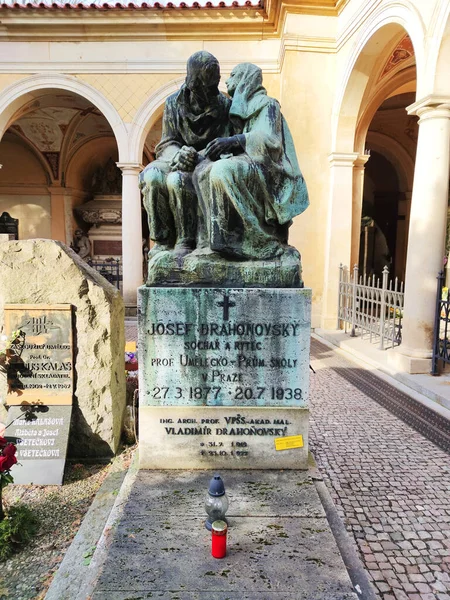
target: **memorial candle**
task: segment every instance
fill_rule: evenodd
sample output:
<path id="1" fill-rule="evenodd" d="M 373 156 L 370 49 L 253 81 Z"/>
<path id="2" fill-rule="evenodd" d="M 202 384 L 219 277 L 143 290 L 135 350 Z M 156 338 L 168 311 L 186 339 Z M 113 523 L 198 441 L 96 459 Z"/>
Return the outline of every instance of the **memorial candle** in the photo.
<path id="1" fill-rule="evenodd" d="M 223 558 L 226 556 L 227 536 L 227 524 L 223 521 L 218 520 L 213 522 L 211 532 L 212 530 L 212 556 L 215 558 Z"/>

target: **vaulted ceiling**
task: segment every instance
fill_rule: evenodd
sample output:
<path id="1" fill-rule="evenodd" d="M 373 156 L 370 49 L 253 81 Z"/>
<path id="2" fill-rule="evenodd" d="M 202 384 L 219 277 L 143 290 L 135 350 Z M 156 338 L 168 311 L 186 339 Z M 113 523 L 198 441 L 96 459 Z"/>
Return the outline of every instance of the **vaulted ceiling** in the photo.
<path id="1" fill-rule="evenodd" d="M 53 91 L 49 90 L 23 107 L 10 126 L 7 133 L 18 137 L 38 155 L 48 163 L 54 180 L 63 180 L 65 169 L 71 158 L 84 143 L 96 138 L 113 136 L 112 129 L 103 114 L 87 100 L 75 94 Z"/>

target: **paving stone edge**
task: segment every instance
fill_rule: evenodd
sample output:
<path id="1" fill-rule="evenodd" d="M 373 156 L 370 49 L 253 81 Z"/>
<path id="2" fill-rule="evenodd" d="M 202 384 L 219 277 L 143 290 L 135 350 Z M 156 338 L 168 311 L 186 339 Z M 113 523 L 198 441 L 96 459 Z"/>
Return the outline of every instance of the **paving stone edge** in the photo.
<path id="1" fill-rule="evenodd" d="M 353 586 L 358 597 L 362 600 L 377 600 L 377 596 L 371 584 L 365 569 L 357 553 L 354 540 L 348 533 L 340 517 L 321 475 L 318 471 L 313 470 L 312 477 L 318 494 L 326 514 L 327 519 Z"/>

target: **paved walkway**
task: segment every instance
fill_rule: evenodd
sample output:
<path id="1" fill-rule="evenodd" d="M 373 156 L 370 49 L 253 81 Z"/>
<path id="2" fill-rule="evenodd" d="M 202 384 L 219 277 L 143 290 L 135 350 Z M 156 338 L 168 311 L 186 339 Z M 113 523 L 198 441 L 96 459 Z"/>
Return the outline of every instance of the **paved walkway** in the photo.
<path id="1" fill-rule="evenodd" d="M 427 426 L 429 416 L 408 397 L 317 341 L 312 339 L 312 365 L 317 373 L 311 375 L 311 419 L 310 446 L 341 517 L 357 542 L 361 557 L 382 600 L 450 600 L 450 458 L 448 453 L 393 414 L 390 409 L 432 437 L 444 448 L 448 448 L 448 433 L 445 429 L 446 424 L 435 419 L 431 427 Z"/>
<path id="2" fill-rule="evenodd" d="M 137 342 L 137 322 L 136 320 L 126 319 L 125 322 L 125 338 L 126 342 L 133 342 L 131 341 Z"/>
<path id="3" fill-rule="evenodd" d="M 381 600 L 450 600 L 450 445 L 450 424 L 376 376 L 313 339 L 311 349 L 311 363 L 317 374 L 311 374 L 311 419 L 310 446 L 340 515 L 358 545 L 360 555 Z M 127 323 L 127 340 L 135 339 L 136 327 L 134 323 Z"/>

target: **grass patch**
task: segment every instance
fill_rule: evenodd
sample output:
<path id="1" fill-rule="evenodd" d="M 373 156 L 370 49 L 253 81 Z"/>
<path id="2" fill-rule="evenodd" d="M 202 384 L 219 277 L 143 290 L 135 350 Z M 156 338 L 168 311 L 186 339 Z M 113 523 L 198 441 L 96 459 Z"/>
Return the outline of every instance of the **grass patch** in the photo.
<path id="1" fill-rule="evenodd" d="M 7 515 L 0 523 L 0 561 L 4 561 L 15 552 L 16 552 L 36 534 L 39 525 L 38 520 L 32 510 L 22 504 L 18 504 L 13 506 L 8 510 Z"/>

